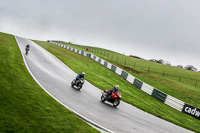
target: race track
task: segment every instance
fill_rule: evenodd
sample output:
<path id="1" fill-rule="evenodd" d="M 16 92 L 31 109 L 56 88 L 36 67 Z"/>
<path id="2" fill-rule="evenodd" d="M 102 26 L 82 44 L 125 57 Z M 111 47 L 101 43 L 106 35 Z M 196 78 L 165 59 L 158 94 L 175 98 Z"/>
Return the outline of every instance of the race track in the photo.
<path id="1" fill-rule="evenodd" d="M 126 103 L 121 101 L 120 105 L 116 109 L 109 103 L 102 103 L 100 100 L 101 94 L 101 90 L 86 81 L 82 89 L 79 91 L 71 87 L 71 81 L 78 75 L 53 55 L 35 43 L 29 40 L 20 37 L 16 37 L 16 38 L 25 61 L 28 68 L 34 77 L 50 94 L 68 107 L 85 117 L 98 124 L 114 132 L 119 133 L 132 133 L 136 132 L 139 133 L 143 132 L 154 133 L 188 133 L 192 131 L 190 131 L 149 114 Z M 28 55 L 25 55 L 25 47 L 28 43 L 31 48 Z"/>

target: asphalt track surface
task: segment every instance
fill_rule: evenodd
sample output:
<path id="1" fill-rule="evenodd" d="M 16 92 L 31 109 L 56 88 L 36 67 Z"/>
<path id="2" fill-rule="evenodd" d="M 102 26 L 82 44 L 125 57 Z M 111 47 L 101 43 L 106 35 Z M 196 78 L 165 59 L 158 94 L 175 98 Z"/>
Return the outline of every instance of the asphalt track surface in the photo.
<path id="1" fill-rule="evenodd" d="M 131 105 L 121 101 L 120 105 L 116 108 L 111 104 L 107 102 L 103 103 L 100 99 L 101 95 L 101 90 L 86 81 L 82 89 L 79 91 L 76 89 L 71 87 L 71 81 L 78 75 L 53 55 L 35 43 L 27 39 L 19 37 L 16 37 L 19 46 L 27 67 L 32 75 L 47 92 L 52 96 L 71 109 L 75 111 L 90 120 L 113 132 L 120 133 L 135 133 L 133 132 L 141 133 L 145 132 L 152 133 L 188 133 L 192 131 L 190 131 L 159 118 L 145 112 Z M 29 55 L 25 55 L 25 47 L 28 43 L 30 46 L 30 50 L 28 54 Z"/>

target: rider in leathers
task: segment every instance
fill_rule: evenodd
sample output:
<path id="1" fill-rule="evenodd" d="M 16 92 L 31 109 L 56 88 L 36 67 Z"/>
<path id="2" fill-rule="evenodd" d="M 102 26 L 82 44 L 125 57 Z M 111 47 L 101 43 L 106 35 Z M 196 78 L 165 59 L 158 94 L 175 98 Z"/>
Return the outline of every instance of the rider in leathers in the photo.
<path id="1" fill-rule="evenodd" d="M 26 44 L 26 48 L 30 49 L 29 43 L 27 46 Z"/>
<path id="2" fill-rule="evenodd" d="M 76 82 L 77 81 L 82 78 L 85 79 L 85 73 L 83 72 L 79 74 L 78 74 L 76 78 Z"/>
<path id="3" fill-rule="evenodd" d="M 109 100 L 111 97 L 112 91 L 114 93 L 118 92 L 119 88 L 119 85 L 116 85 L 116 86 L 112 88 L 112 89 L 108 91 L 108 96 L 107 96 Z"/>
<path id="4" fill-rule="evenodd" d="M 26 44 L 25 52 L 26 50 L 26 54 L 28 54 L 28 52 L 30 49 L 29 43 L 27 46 Z"/>

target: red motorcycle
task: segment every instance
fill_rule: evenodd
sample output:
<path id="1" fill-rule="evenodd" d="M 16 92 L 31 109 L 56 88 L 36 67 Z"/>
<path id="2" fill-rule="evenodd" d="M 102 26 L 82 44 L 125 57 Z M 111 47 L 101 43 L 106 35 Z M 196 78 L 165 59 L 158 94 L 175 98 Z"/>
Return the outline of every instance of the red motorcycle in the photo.
<path id="1" fill-rule="evenodd" d="M 115 93 L 113 93 L 113 91 L 111 95 L 108 95 L 108 90 L 103 90 L 105 91 L 102 91 L 101 101 L 103 102 L 107 101 L 113 103 L 114 108 L 115 107 L 119 105 L 120 103 L 121 98 L 122 96 L 120 92 L 119 91 Z"/>

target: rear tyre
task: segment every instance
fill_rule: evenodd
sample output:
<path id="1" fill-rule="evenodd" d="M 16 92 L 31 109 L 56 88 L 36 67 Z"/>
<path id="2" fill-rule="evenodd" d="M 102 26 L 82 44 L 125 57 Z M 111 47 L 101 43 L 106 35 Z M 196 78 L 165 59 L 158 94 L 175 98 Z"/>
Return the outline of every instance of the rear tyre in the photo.
<path id="1" fill-rule="evenodd" d="M 113 106 L 116 107 L 120 104 L 120 101 L 116 99 L 115 100 L 113 103 Z"/>

